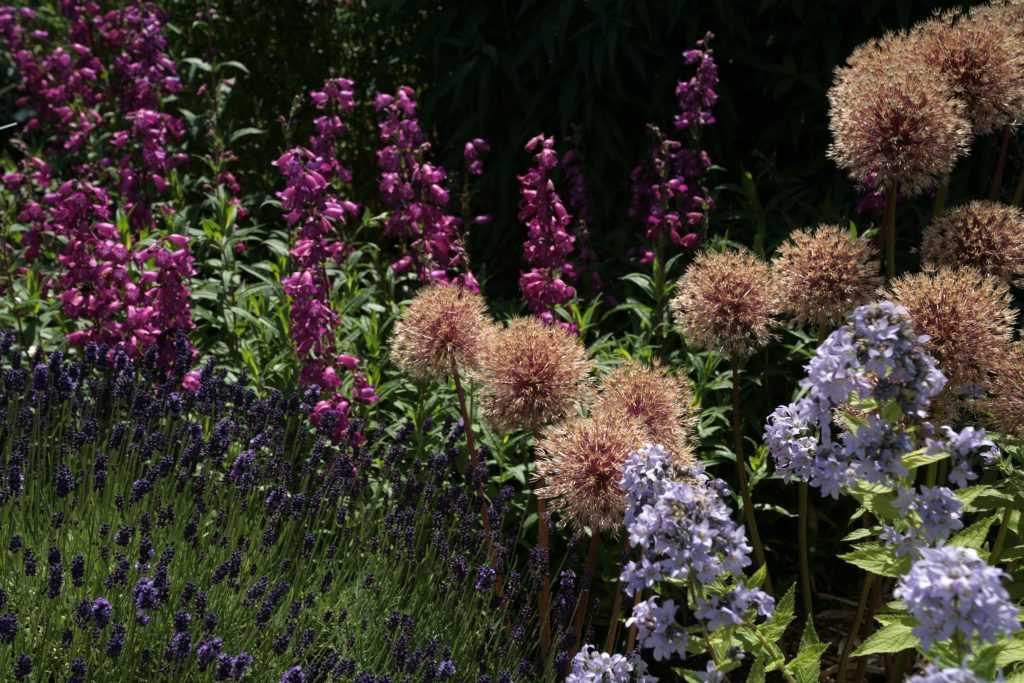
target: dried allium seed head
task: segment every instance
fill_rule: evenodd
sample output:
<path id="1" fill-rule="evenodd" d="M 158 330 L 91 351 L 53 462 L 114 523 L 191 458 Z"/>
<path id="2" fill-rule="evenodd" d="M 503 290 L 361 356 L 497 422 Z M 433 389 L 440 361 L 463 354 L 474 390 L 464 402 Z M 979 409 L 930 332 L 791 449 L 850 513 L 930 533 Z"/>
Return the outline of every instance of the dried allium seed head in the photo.
<path id="1" fill-rule="evenodd" d="M 625 495 L 620 486 L 625 462 L 629 454 L 644 444 L 645 434 L 639 423 L 611 414 L 595 413 L 593 417 L 578 417 L 546 428 L 538 445 L 537 473 L 534 479 L 543 484 L 537 490 L 538 497 L 550 501 L 551 510 L 562 512 L 564 522 L 578 529 L 588 526 L 595 531 L 614 530 L 623 524 Z"/>
<path id="2" fill-rule="evenodd" d="M 949 210 L 937 218 L 924 232 L 922 246 L 922 255 L 926 263 L 933 265 L 972 266 L 983 272 L 997 277 L 1008 283 L 1019 282 L 1024 274 L 1024 213 L 1016 207 L 989 201 L 974 201 L 965 205 Z"/>
<path id="3" fill-rule="evenodd" d="M 1017 314 L 1011 306 L 1009 289 L 1003 281 L 970 268 L 941 267 L 933 272 L 902 276 L 891 284 L 891 298 L 906 308 L 916 332 L 931 337 L 925 346 L 939 363 L 939 368 L 949 380 L 945 392 L 954 397 L 963 394 L 972 394 L 988 385 L 991 374 L 999 364 L 1006 344 L 1010 341 Z"/>
<path id="4" fill-rule="evenodd" d="M 980 402 L 980 407 L 990 414 L 996 426 L 1003 432 L 1024 438 L 1024 342 L 1015 342 L 1007 347 L 1001 355 L 991 380 L 988 396 Z"/>
<path id="5" fill-rule="evenodd" d="M 593 366 L 579 340 L 558 326 L 548 326 L 535 317 L 522 317 L 509 321 L 508 326 L 492 335 L 481 360 L 478 377 L 481 382 L 481 400 L 484 416 L 494 428 L 506 431 L 517 429 L 533 430 L 564 418 L 590 397 L 592 385 L 589 375 Z"/>
<path id="6" fill-rule="evenodd" d="M 936 68 L 950 85 L 955 95 L 966 103 L 968 117 L 976 135 L 983 135 L 1018 121 L 1024 112 L 1024 44 L 1016 34 L 1013 25 L 986 12 L 964 14 L 951 10 L 918 25 L 911 34 L 914 49 L 926 63 Z"/>
<path id="7" fill-rule="evenodd" d="M 671 302 L 675 320 L 688 342 L 705 349 L 722 349 L 727 355 L 748 356 L 774 337 L 769 328 L 778 306 L 778 287 L 770 266 L 749 252 L 733 250 L 722 252 L 704 252 L 697 256 L 677 285 L 677 294 Z"/>
<path id="8" fill-rule="evenodd" d="M 493 333 L 493 325 L 485 314 L 485 305 L 481 296 L 457 285 L 433 284 L 420 290 L 403 313 L 395 328 L 391 346 L 391 355 L 401 370 L 416 379 L 442 380 L 451 374 L 453 366 L 461 370 L 475 370 L 486 347 L 487 338 Z"/>
<path id="9" fill-rule="evenodd" d="M 873 299 L 881 281 L 877 252 L 867 240 L 854 237 L 837 226 L 820 225 L 813 231 L 804 229 L 793 232 L 789 240 L 779 248 L 774 264 L 775 273 L 779 284 L 781 310 L 799 324 L 827 326 L 840 320 L 852 309 Z"/>
<path id="10" fill-rule="evenodd" d="M 1024 40 L 1024 0 L 1009 0 L 1003 3 L 997 0 L 992 3 L 971 9 L 971 15 L 985 21 L 990 21 L 1010 28 L 1019 40 Z"/>
<path id="11" fill-rule="evenodd" d="M 834 84 L 829 91 L 830 123 L 833 139 L 828 155 L 858 183 L 865 184 L 873 172 L 877 187 L 894 190 L 910 198 L 936 186 L 952 169 L 957 160 L 966 152 L 971 138 L 971 128 L 966 116 L 964 102 L 955 97 L 949 84 L 937 71 L 914 53 L 906 35 L 891 35 L 857 48 L 844 66 L 836 69 Z"/>
<path id="12" fill-rule="evenodd" d="M 693 409 L 693 394 L 687 378 L 678 378 L 656 364 L 651 369 L 638 362 L 630 361 L 612 371 L 602 381 L 601 392 L 594 406 L 594 412 L 617 416 L 623 419 L 635 419 L 643 426 L 647 441 L 664 445 L 672 454 L 675 462 L 680 465 L 692 464 L 693 458 L 690 440 L 697 423 L 697 417 Z"/>

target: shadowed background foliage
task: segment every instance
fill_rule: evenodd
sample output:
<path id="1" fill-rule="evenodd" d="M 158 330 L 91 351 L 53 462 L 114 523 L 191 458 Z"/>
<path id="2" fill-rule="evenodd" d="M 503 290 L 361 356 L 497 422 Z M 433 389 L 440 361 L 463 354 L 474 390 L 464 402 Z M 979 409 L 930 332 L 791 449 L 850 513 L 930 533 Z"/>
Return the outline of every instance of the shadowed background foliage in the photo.
<path id="1" fill-rule="evenodd" d="M 823 221 L 850 220 L 857 191 L 824 155 L 829 141 L 826 95 L 833 69 L 857 45 L 888 30 L 905 27 L 937 10 L 957 3 L 904 0 L 831 1 L 793 0 L 718 0 L 711 2 L 654 2 L 639 0 L 445 2 L 441 0 L 380 0 L 369 2 L 210 0 L 169 2 L 177 27 L 194 34 L 193 52 L 242 61 L 252 73 L 237 86 L 231 112 L 235 127 L 254 126 L 268 130 L 267 136 L 251 138 L 242 160 L 248 175 L 272 186 L 276 179 L 268 164 L 303 124 L 288 117 L 296 96 L 317 86 L 330 74 L 352 77 L 366 101 L 376 91 L 412 84 L 420 96 L 423 122 L 430 128 L 438 159 L 449 169 L 460 168 L 462 143 L 473 137 L 484 137 L 493 145 L 478 205 L 496 216 L 494 223 L 473 233 L 473 260 L 494 295 L 514 294 L 523 231 L 515 219 L 516 177 L 529 163 L 522 144 L 540 131 L 557 136 L 561 150 L 573 145 L 584 158 L 594 214 L 591 234 L 599 257 L 611 269 L 636 242 L 640 227 L 628 219 L 629 173 L 649 144 L 646 122 L 669 129 L 676 106 L 673 93 L 675 81 L 691 76 L 680 55 L 710 30 L 721 79 L 717 126 L 706 128 L 702 142 L 720 169 L 714 173 L 718 207 L 712 218 L 712 231 L 752 245 L 759 230 L 769 249 L 794 226 Z M 366 107 L 355 120 L 350 153 L 360 200 L 375 196 L 374 126 Z M 982 140 L 970 163 L 989 164 L 991 141 Z M 219 16 L 201 31 L 190 29 L 199 13 L 208 18 L 210 8 Z"/>

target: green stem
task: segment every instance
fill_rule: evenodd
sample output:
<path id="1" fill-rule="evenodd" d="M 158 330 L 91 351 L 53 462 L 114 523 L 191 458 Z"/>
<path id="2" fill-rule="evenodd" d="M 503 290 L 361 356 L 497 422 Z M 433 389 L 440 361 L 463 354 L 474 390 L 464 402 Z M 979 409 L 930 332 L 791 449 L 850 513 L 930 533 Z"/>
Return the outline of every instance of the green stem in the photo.
<path id="1" fill-rule="evenodd" d="M 799 543 L 801 584 L 804 610 L 807 617 L 811 618 L 813 611 L 812 592 L 809 557 L 808 528 L 808 484 L 804 482 L 799 485 Z"/>
<path id="2" fill-rule="evenodd" d="M 839 665 L 836 681 L 845 683 L 850 654 L 854 648 L 854 643 L 861 628 L 875 576 L 866 572 L 860 597 L 855 614 L 854 619 L 848 632 L 847 640 L 844 645 Z"/>
<path id="3" fill-rule="evenodd" d="M 895 265 L 895 229 L 897 194 L 895 188 L 890 188 L 887 192 L 887 198 L 883 229 L 886 257 L 886 268 L 887 278 L 891 280 L 895 277 L 896 268 Z"/>
<path id="4" fill-rule="evenodd" d="M 932 462 L 926 467 L 925 482 L 925 486 L 935 486 L 937 479 L 937 472 L 938 470 L 936 462 Z"/>
<path id="5" fill-rule="evenodd" d="M 773 592 L 770 576 L 767 571 L 765 552 L 756 521 L 749 485 L 744 454 L 744 447 L 740 382 L 740 362 L 738 356 L 732 355 L 732 426 L 737 470 L 742 500 L 743 513 L 751 540 L 756 567 L 766 566 L 765 587 L 769 594 Z"/>
<path id="6" fill-rule="evenodd" d="M 995 566 L 998 562 L 1001 556 L 1004 546 L 1012 510 L 1008 507 L 1004 511 L 1003 515 L 1000 522 L 1000 526 L 989 557 L 989 564 Z"/>

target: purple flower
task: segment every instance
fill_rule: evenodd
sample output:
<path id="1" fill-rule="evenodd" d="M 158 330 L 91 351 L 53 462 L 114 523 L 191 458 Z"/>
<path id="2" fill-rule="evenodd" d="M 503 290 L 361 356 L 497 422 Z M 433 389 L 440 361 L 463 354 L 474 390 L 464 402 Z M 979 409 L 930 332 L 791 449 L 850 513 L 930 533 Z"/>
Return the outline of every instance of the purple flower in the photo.
<path id="1" fill-rule="evenodd" d="M 646 666 L 640 657 L 635 653 L 628 657 L 620 654 L 611 654 L 598 651 L 593 645 L 587 644 L 576 654 L 572 662 L 572 668 L 564 683 L 657 683 L 657 677 L 646 675 Z"/>
<path id="2" fill-rule="evenodd" d="M 519 286 L 531 310 L 549 324 L 554 322 L 553 307 L 568 303 L 577 293 L 571 285 L 577 278 L 575 267 L 569 259 L 574 247 L 575 237 L 567 231 L 572 219 L 556 190 L 552 174 L 559 164 L 554 137 L 546 137 L 541 133 L 530 140 L 525 147 L 528 152 L 534 152 L 535 166 L 518 178 L 521 198 L 517 217 L 527 226 L 527 239 L 523 247 L 524 260 L 529 269 L 520 275 Z"/>
<path id="3" fill-rule="evenodd" d="M 952 466 L 948 478 L 962 488 L 979 477 L 972 467 L 972 461 L 979 459 L 984 466 L 992 465 L 999 457 L 1000 451 L 991 440 L 986 438 L 986 430 L 967 426 L 958 433 L 948 426 L 942 426 L 942 439 L 927 439 L 927 453 L 934 454 L 945 452 L 951 454 Z"/>
<path id="4" fill-rule="evenodd" d="M 961 645 L 973 650 L 975 639 L 985 642 L 994 642 L 999 635 L 1013 633 L 1020 629 L 1018 613 L 1001 581 L 1008 577 L 1001 569 L 987 565 L 973 549 L 949 546 L 935 549 L 921 549 L 921 558 L 914 562 L 909 572 L 901 578 L 893 594 L 905 603 L 909 612 L 918 622 L 913 631 L 927 651 L 934 643 L 946 641 L 958 635 Z"/>
<path id="5" fill-rule="evenodd" d="M 109 622 L 112 614 L 112 604 L 106 599 L 101 597 L 93 600 L 89 607 L 89 615 L 93 620 L 99 629 L 104 629 Z"/>
<path id="6" fill-rule="evenodd" d="M 906 679 L 906 683 L 984 683 L 984 679 L 979 677 L 967 668 L 939 668 L 933 664 L 929 664 L 924 673 L 913 676 Z"/>
<path id="7" fill-rule="evenodd" d="M 280 683 L 305 683 L 307 677 L 300 666 L 296 665 L 283 672 L 280 677 Z"/>
<path id="8" fill-rule="evenodd" d="M 21 653 L 14 662 L 13 672 L 15 679 L 19 681 L 23 680 L 30 675 L 33 669 L 33 665 L 31 657 L 26 653 Z"/>
<path id="9" fill-rule="evenodd" d="M 10 612 L 0 615 L 0 643 L 7 644 L 12 644 L 17 634 L 18 624 L 18 619 L 16 614 Z"/>

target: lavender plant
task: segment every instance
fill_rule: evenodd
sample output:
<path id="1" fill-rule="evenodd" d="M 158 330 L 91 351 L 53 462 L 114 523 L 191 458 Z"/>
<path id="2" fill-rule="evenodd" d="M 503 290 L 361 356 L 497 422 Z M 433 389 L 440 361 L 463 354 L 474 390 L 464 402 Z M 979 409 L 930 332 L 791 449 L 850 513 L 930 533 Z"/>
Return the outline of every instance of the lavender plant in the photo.
<path id="1" fill-rule="evenodd" d="M 460 426 L 371 432 L 362 445 L 335 445 L 329 418 L 314 428 L 307 418 L 312 391 L 291 397 L 230 381 L 210 361 L 194 372 L 183 340 L 170 375 L 149 360 L 134 362 L 123 352 L 90 345 L 78 359 L 11 349 L 12 335 L 2 336 L 0 504 L 5 522 L 0 564 L 0 668 L 6 676 L 88 676 L 99 679 L 264 680 L 365 680 L 366 676 L 414 676 L 436 681 L 485 675 L 505 680 L 525 680 L 519 664 L 529 653 L 527 641 L 513 634 L 532 632 L 531 612 L 520 611 L 529 585 L 521 580 L 498 599 L 475 586 L 476 566 L 485 564 L 473 507 L 475 491 L 453 468 Z"/>

